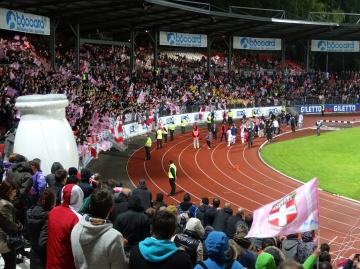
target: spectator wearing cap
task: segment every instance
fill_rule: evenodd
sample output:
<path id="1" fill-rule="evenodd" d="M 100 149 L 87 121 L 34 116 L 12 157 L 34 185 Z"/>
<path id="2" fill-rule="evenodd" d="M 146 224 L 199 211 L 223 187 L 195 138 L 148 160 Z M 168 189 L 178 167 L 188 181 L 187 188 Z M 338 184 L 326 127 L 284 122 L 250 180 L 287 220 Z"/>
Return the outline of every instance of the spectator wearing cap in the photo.
<path id="1" fill-rule="evenodd" d="M 93 186 L 90 185 L 90 180 L 93 175 L 93 173 L 87 168 L 83 168 L 81 171 L 81 180 L 79 186 L 82 190 L 84 194 L 84 199 L 90 196 L 94 189 Z"/>
<path id="2" fill-rule="evenodd" d="M 52 165 L 51 169 L 51 173 L 49 174 L 45 177 L 48 187 L 53 187 L 56 182 L 55 177 L 55 173 L 57 170 L 64 169 L 60 162 L 54 162 Z"/>
<path id="3" fill-rule="evenodd" d="M 142 202 L 142 204 L 144 208 L 144 210 L 149 209 L 147 208 L 151 207 L 152 199 L 152 195 L 151 191 L 147 188 L 145 179 L 140 179 L 139 182 L 138 186 L 133 191 L 133 195 L 135 195 L 135 194 L 139 196 Z"/>
<path id="4" fill-rule="evenodd" d="M 128 240 L 128 243 L 125 247 L 125 252 L 129 255 L 130 250 L 140 242 L 150 235 L 150 223 L 148 217 L 144 213 L 144 208 L 140 196 L 133 194 L 129 200 L 127 206 L 128 210 L 125 212 L 118 215 L 114 224 L 114 228 L 122 234 L 124 238 Z"/>
<path id="5" fill-rule="evenodd" d="M 81 179 L 81 175 L 75 167 L 70 167 L 68 170 L 68 175 L 70 176 L 74 176 L 78 178 L 79 180 Z"/>

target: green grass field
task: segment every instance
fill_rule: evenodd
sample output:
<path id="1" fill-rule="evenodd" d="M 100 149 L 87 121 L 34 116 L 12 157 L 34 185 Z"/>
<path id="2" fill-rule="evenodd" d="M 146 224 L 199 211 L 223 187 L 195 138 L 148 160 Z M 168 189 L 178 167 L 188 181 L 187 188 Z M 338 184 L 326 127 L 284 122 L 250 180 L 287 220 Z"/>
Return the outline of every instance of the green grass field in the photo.
<path id="1" fill-rule="evenodd" d="M 261 155 L 265 162 L 285 174 L 304 182 L 307 182 L 313 178 L 318 176 L 319 188 L 329 192 L 348 197 L 353 199 L 360 200 L 360 128 L 351 128 L 345 130 L 322 133 L 320 137 L 316 136 L 316 130 L 314 130 L 314 135 L 287 141 L 271 144 L 264 147 L 261 151 Z"/>

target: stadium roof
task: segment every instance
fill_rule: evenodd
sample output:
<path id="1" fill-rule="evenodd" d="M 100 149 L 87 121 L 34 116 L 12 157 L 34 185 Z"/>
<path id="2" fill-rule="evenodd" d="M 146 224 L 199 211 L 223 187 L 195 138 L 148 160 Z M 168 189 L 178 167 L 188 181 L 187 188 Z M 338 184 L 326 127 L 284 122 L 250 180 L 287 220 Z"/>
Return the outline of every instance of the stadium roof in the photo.
<path id="1" fill-rule="evenodd" d="M 98 29 L 106 35 L 113 36 L 115 40 L 128 39 L 130 26 L 134 27 L 136 33 L 144 35 L 146 31 L 158 30 L 207 34 L 219 37 L 233 35 L 240 36 L 263 37 L 293 39 L 297 38 L 302 39 L 352 40 L 359 40 L 360 24 L 354 23 L 348 23 L 340 24 L 332 22 L 322 22 L 306 20 L 298 20 L 288 19 L 284 16 L 262 17 L 254 16 L 238 12 L 236 8 L 225 10 L 214 7 L 206 3 L 202 3 L 179 0 L 92 0 L 85 1 L 81 0 L 16 0 L 6 1 L 2 0 L 0 6 L 2 7 L 29 13 L 56 17 L 57 32 L 71 32 L 68 22 L 74 23 L 79 20 L 81 33 L 95 33 Z"/>

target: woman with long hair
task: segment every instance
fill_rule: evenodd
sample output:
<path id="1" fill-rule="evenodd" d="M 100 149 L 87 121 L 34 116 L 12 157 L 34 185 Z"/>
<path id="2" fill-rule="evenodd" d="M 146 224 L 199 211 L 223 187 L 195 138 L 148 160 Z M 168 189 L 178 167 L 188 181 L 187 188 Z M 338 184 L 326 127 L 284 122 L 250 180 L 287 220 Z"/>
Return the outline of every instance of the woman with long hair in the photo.
<path id="1" fill-rule="evenodd" d="M 14 233 L 22 231 L 23 227 L 21 223 L 16 222 L 15 209 L 11 202 L 15 196 L 17 191 L 17 187 L 15 183 L 7 179 L 5 179 L 0 186 L 0 252 L 5 263 L 4 269 L 16 269 L 16 249 L 9 249 L 5 240 L 4 232 L 7 233 Z"/>
<path id="2" fill-rule="evenodd" d="M 46 268 L 46 259 L 47 255 L 46 251 L 47 247 L 47 239 L 48 213 L 55 207 L 56 201 L 56 195 L 53 189 L 48 188 L 40 193 L 39 198 L 38 204 L 30 208 L 27 213 L 26 221 L 26 225 L 29 236 L 29 240 L 31 245 L 30 258 L 30 269 L 39 269 Z"/>

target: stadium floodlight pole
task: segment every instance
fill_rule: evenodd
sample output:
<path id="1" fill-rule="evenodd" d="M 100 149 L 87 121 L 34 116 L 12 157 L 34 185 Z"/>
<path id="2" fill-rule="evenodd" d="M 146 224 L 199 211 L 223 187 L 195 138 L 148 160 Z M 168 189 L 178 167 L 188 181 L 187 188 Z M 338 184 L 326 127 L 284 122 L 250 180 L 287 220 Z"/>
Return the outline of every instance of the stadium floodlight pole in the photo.
<path id="1" fill-rule="evenodd" d="M 326 52 L 326 72 L 328 72 L 328 68 L 329 56 L 328 52 Z"/>

